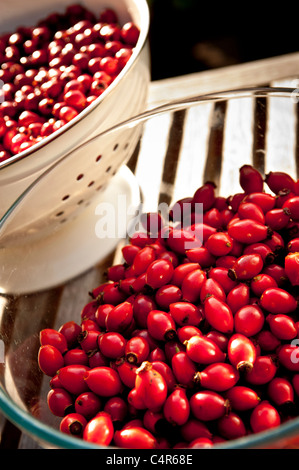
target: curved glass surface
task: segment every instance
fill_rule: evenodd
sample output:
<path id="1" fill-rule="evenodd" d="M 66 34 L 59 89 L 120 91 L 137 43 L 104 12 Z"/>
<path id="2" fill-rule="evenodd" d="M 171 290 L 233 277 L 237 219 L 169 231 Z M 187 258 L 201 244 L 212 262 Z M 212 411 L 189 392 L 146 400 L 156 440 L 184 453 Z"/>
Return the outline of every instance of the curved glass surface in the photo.
<path id="1" fill-rule="evenodd" d="M 205 180 L 215 180 L 220 194 L 227 196 L 238 191 L 238 168 L 247 163 L 251 163 L 265 174 L 271 169 L 285 171 L 298 178 L 298 105 L 299 93 L 292 89 L 254 88 L 199 96 L 171 103 L 146 112 L 114 127 L 84 144 L 86 150 L 91 145 L 98 145 L 100 150 L 102 143 L 109 141 L 127 148 L 129 162 L 139 182 L 144 198 L 144 207 L 153 209 L 153 205 L 162 201 L 171 202 L 188 195 Z M 75 156 L 72 152 L 58 162 L 27 189 L 0 222 L 0 264 L 5 254 L 8 244 L 12 254 L 0 278 L 0 334 L 3 356 L 0 362 L 0 409 L 6 417 L 45 447 L 60 448 L 99 448 L 82 440 L 65 435 L 58 431 L 60 419 L 52 416 L 47 407 L 46 398 L 49 387 L 49 379 L 40 372 L 37 362 L 40 330 L 46 327 L 58 328 L 66 321 L 72 319 L 80 323 L 80 310 L 90 300 L 89 291 L 102 282 L 106 268 L 115 260 L 114 253 L 74 278 L 70 277 L 62 283 L 38 291 L 18 292 L 13 281 L 10 288 L 1 286 L 7 278 L 13 279 L 19 269 L 23 269 L 26 279 L 44 275 L 53 260 L 47 259 L 35 264 L 25 264 L 31 251 L 36 244 L 24 230 L 24 261 L 13 257 L 15 246 L 11 241 L 17 227 L 21 234 L 23 225 L 28 228 L 28 220 L 19 222 L 30 206 L 31 198 L 37 198 L 45 178 L 50 184 L 59 168 Z M 270 431 L 219 444 L 214 448 L 284 448 L 299 447 L 299 418 L 295 418 Z M 49 246 L 49 234 L 42 236 L 41 249 Z M 138 145 L 128 145 L 132 140 L 132 135 L 138 135 Z M 90 218 L 84 221 L 94 226 L 96 219 Z M 60 242 L 67 243 L 67 238 L 62 238 Z M 163 168 L 172 169 L 167 174 Z M 81 242 L 88 245 L 88 239 Z M 84 209 L 78 218 L 85 214 Z"/>

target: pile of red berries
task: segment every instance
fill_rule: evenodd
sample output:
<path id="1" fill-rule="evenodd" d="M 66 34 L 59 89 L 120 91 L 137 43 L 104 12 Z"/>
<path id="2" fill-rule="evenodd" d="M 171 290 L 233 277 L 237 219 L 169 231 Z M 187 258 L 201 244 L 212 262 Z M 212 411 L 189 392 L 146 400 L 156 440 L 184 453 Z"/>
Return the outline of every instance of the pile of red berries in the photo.
<path id="1" fill-rule="evenodd" d="M 81 324 L 72 321 L 63 324 L 59 330 L 47 329 L 41 331 L 38 361 L 41 370 L 51 378 L 47 404 L 54 415 L 61 417 L 60 430 L 97 444 L 129 448 L 201 448 L 274 428 L 299 414 L 299 319 L 298 315 L 299 253 L 299 184 L 284 172 L 270 172 L 265 178 L 249 164 L 239 169 L 241 192 L 228 198 L 217 196 L 215 185 L 209 182 L 200 187 L 192 197 L 178 201 L 170 211 L 171 222 L 164 224 L 159 213 L 148 214 L 142 218 L 145 229 L 135 233 L 121 251 L 125 262 L 109 267 L 107 274 L 108 280 L 91 291 L 92 299 L 81 311 Z M 182 225 L 174 208 L 185 206 L 191 209 L 189 225 Z M 203 213 L 202 222 L 194 222 L 196 203 L 202 204 Z M 198 233 L 194 224 L 200 225 Z"/>
<path id="2" fill-rule="evenodd" d="M 53 13 L 33 27 L 20 27 L 12 34 L 8 33 L 0 35 L 0 78 L 4 84 L 2 91 L 3 102 L 0 107 L 0 161 L 4 161 L 11 156 L 22 152 L 59 129 L 74 118 L 106 90 L 127 63 L 137 42 L 139 35 L 139 29 L 132 21 L 120 26 L 116 12 L 110 9 L 103 10 L 98 17 L 85 7 L 78 4 L 74 4 L 67 7 L 64 14 Z"/>

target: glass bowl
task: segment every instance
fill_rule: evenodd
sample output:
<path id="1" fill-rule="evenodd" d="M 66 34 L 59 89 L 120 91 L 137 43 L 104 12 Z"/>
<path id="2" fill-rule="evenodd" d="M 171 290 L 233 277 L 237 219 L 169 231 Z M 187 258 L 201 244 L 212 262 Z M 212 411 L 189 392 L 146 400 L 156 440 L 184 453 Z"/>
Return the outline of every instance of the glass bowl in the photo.
<path id="1" fill-rule="evenodd" d="M 128 167 L 135 176 L 129 181 L 129 186 L 137 182 L 142 194 L 142 205 L 135 204 L 133 213 L 134 217 L 142 212 L 156 211 L 162 203 L 169 205 L 181 198 L 192 196 L 195 190 L 206 181 L 215 181 L 217 194 L 227 197 L 240 191 L 239 178 L 239 168 L 245 164 L 251 164 L 264 175 L 271 171 L 285 171 L 298 180 L 298 90 L 283 88 L 254 88 L 193 97 L 179 102 L 172 102 L 141 114 L 115 126 L 92 139 L 100 149 L 102 141 L 108 138 L 116 144 L 129 141 L 132 132 L 137 132 L 139 138 L 137 147 L 131 149 Z M 49 388 L 49 378 L 42 374 L 38 366 L 39 332 L 44 328 L 57 328 L 70 319 L 80 323 L 81 310 L 90 299 L 89 293 L 104 281 L 106 268 L 121 259 L 120 250 L 114 248 L 87 270 L 79 270 L 74 277 L 71 271 L 62 282 L 36 289 L 28 280 L 49 276 L 49 270 L 57 268 L 55 256 L 39 257 L 43 251 L 51 250 L 51 237 L 45 238 L 38 254 L 38 262 L 30 262 L 30 253 L 36 249 L 36 243 L 24 236 L 24 249 L 20 250 L 6 235 L 26 210 L 30 209 L 34 200 L 39 196 L 43 178 L 48 179 L 50 187 L 51 176 L 55 176 L 57 168 L 73 156 L 69 155 L 33 183 L 15 203 L 1 220 L 0 229 L 1 294 L 0 299 L 1 313 L 0 336 L 1 340 L 0 389 L 0 409 L 5 416 L 45 448 L 99 448 L 94 445 L 62 433 L 58 430 L 60 419 L 53 416 L 48 410 L 46 399 Z M 299 448 L 299 417 L 285 422 L 277 428 L 231 441 L 218 443 L 214 448 Z M 98 224 L 103 214 L 100 209 L 106 209 L 106 215 L 115 230 L 116 218 L 122 217 L 132 206 L 121 206 L 119 213 L 114 212 L 115 202 L 108 198 L 101 202 L 107 204 L 101 207 L 93 205 L 88 217 L 84 219 L 85 227 L 95 234 L 95 243 L 90 243 L 88 239 L 80 239 L 86 253 L 100 250 L 109 238 L 116 239 L 115 232 L 107 230 L 107 224 Z M 61 266 L 77 256 L 77 249 L 73 248 L 64 255 L 63 250 L 59 252 Z M 137 219 L 130 219 L 119 245 L 125 243 Z M 68 237 L 61 237 L 62 248 L 68 246 Z M 114 188 L 119 190 L 120 180 L 116 180 Z M 11 250 L 11 257 L 6 257 L 6 250 Z M 19 256 L 12 256 L 15 249 Z"/>

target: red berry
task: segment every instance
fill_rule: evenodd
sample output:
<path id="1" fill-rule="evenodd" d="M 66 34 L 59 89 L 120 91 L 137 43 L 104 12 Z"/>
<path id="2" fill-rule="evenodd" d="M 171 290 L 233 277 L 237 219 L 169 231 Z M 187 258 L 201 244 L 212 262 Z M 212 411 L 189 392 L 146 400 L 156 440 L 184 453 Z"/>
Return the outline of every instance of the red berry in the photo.
<path id="1" fill-rule="evenodd" d="M 177 329 L 177 335 L 179 340 L 183 345 L 184 341 L 185 341 L 191 338 L 192 336 L 197 335 L 202 335 L 202 333 L 198 327 L 191 325 L 186 325 Z"/>
<path id="2" fill-rule="evenodd" d="M 87 353 L 83 350 L 80 348 L 74 348 L 69 350 L 68 350 L 64 356 L 64 364 L 67 365 L 76 364 L 80 364 L 88 366 L 89 362 L 89 357 Z"/>
<path id="3" fill-rule="evenodd" d="M 75 401 L 75 411 L 80 414 L 84 416 L 87 420 L 91 418 L 97 413 L 101 410 L 102 403 L 99 397 L 94 393 L 90 391 L 86 391 L 88 392 L 84 392 L 78 396 L 77 397 Z"/>
<path id="4" fill-rule="evenodd" d="M 185 441 L 190 442 L 196 439 L 201 438 L 206 438 L 211 439 L 212 435 L 206 423 L 202 422 L 199 420 L 195 418 L 191 417 L 189 417 L 188 421 L 183 425 L 181 427 L 180 432 L 182 436 L 182 437 Z"/>
<path id="5" fill-rule="evenodd" d="M 114 332 L 109 332 L 102 334 L 98 337 L 98 343 L 101 351 L 103 355 L 111 359 L 116 359 L 122 357 L 125 353 L 126 343 L 126 339 L 120 333 L 112 331 Z"/>
<path id="6" fill-rule="evenodd" d="M 190 414 L 190 406 L 188 398 L 185 389 L 178 387 L 168 396 L 163 407 L 163 413 L 167 421 L 174 425 L 182 426 L 187 422 Z"/>
<path id="7" fill-rule="evenodd" d="M 226 255 L 231 252 L 233 242 L 230 236 L 225 232 L 216 232 L 209 237 L 205 244 L 206 247 L 211 254 L 215 256 L 222 256 Z"/>
<path id="8" fill-rule="evenodd" d="M 297 306 L 296 300 L 290 293 L 283 289 L 276 287 L 277 288 L 269 288 L 264 291 L 260 299 L 260 303 L 261 307 L 271 313 L 275 314 L 279 313 L 283 314 L 287 314 L 292 312 L 296 310 Z"/>
<path id="9" fill-rule="evenodd" d="M 67 351 L 68 347 L 67 341 L 65 337 L 62 333 L 50 328 L 45 328 L 47 329 L 43 329 L 40 333 L 40 342 L 41 346 L 43 346 L 49 344 L 56 347 L 59 351 L 63 354 Z"/>
<path id="10" fill-rule="evenodd" d="M 197 263 L 185 263 L 179 265 L 174 269 L 172 279 L 171 281 L 175 286 L 180 287 L 182 286 L 182 283 L 186 275 L 190 272 L 200 268 L 199 264 Z"/>
<path id="11" fill-rule="evenodd" d="M 201 289 L 206 278 L 206 273 L 201 269 L 197 269 L 192 271 L 185 276 L 181 287 L 183 301 L 184 300 L 191 303 L 196 303 L 200 299 L 200 295 Z"/>
<path id="12" fill-rule="evenodd" d="M 171 364 L 174 376 L 178 384 L 189 386 L 194 383 L 194 378 L 197 371 L 196 366 L 192 360 L 185 351 L 180 351 L 173 355 L 171 360 Z"/>
<path id="13" fill-rule="evenodd" d="M 205 318 L 211 327 L 223 333 L 232 333 L 234 326 L 234 321 L 232 312 L 230 308 L 226 303 L 219 299 L 215 297 L 211 296 L 206 299 L 204 303 L 204 314 Z"/>
<path id="14" fill-rule="evenodd" d="M 190 401 L 190 408 L 194 416 L 199 420 L 204 422 L 209 421 L 213 421 L 218 419 L 225 415 L 225 414 L 229 408 L 229 404 L 227 400 L 221 395 L 213 391 L 204 390 L 197 392 L 191 396 Z"/>
<path id="15" fill-rule="evenodd" d="M 262 192 L 263 190 L 263 179 L 262 175 L 252 166 L 247 164 L 241 167 L 239 171 L 239 181 L 242 188 L 245 192 L 246 193 Z"/>
<path id="16" fill-rule="evenodd" d="M 264 400 L 258 405 L 254 409 L 251 414 L 250 419 L 250 424 L 252 429 L 254 433 L 256 433 L 270 429 L 279 426 L 281 422 L 279 414 L 277 411 L 268 401 Z"/>
<path id="17" fill-rule="evenodd" d="M 263 210 L 264 214 L 271 210 L 275 207 L 276 197 L 271 194 L 264 192 L 255 192 L 248 194 L 244 197 L 243 202 L 249 202 L 253 203 L 259 207 Z"/>
<path id="18" fill-rule="evenodd" d="M 161 374 L 165 381 L 167 386 L 168 392 L 170 392 L 173 390 L 176 383 L 176 379 L 174 373 L 174 372 L 170 366 L 164 361 L 166 360 L 162 360 L 154 359 L 156 360 L 152 360 L 151 364 L 153 369 L 159 373 Z"/>
<path id="19" fill-rule="evenodd" d="M 262 224 L 265 224 L 265 216 L 263 211 L 260 206 L 256 204 L 251 202 L 245 201 L 246 202 L 241 202 L 241 203 L 238 208 L 238 216 L 242 219 L 251 219 L 256 221 Z"/>
<path id="20" fill-rule="evenodd" d="M 87 424 L 87 420 L 83 416 L 78 413 L 70 413 L 63 418 L 62 419 L 60 423 L 60 431 L 67 434 L 77 437 L 82 437 L 85 428 Z"/>
<path id="21" fill-rule="evenodd" d="M 59 379 L 63 387 L 70 393 L 75 395 L 79 395 L 84 392 L 88 391 L 88 387 L 85 381 L 85 374 L 89 371 L 89 367 L 84 365 L 76 364 L 73 364 L 62 367 L 58 372 Z"/>
<path id="22" fill-rule="evenodd" d="M 248 285 L 244 283 L 239 283 L 227 294 L 226 301 L 232 312 L 234 315 L 241 307 L 245 307 L 249 303 L 250 291 Z"/>
<path id="23" fill-rule="evenodd" d="M 258 296 L 256 297 L 261 297 L 261 296 L 266 289 L 273 287 L 278 287 L 276 280 L 271 276 L 264 273 L 260 273 L 260 274 L 256 276 L 251 280 L 250 287 L 254 295 Z"/>
<path id="24" fill-rule="evenodd" d="M 86 425 L 83 432 L 83 439 L 90 442 L 100 445 L 106 446 L 110 444 L 113 438 L 114 434 L 114 429 L 113 424 L 111 418 L 109 414 L 105 412 L 101 412 L 89 421 Z"/>
<path id="25" fill-rule="evenodd" d="M 229 225 L 228 230 L 228 234 L 234 239 L 242 243 L 246 244 L 250 244 L 259 242 L 265 240 L 269 235 L 269 229 L 266 225 L 251 219 L 241 219 Z"/>
<path id="26" fill-rule="evenodd" d="M 144 405 L 144 407 L 152 410 L 159 409 L 164 403 L 166 399 L 167 395 L 167 384 L 163 376 L 153 368 L 151 363 L 145 362 L 137 369 L 136 374 L 135 389 L 137 394 Z"/>
<path id="27" fill-rule="evenodd" d="M 148 267 L 155 259 L 156 258 L 155 251 L 152 247 L 148 246 L 147 246 L 139 250 L 139 251 L 134 258 L 132 265 L 133 269 L 134 275 L 138 276 L 144 272 L 145 272 Z"/>
<path id="28" fill-rule="evenodd" d="M 60 351 L 55 347 L 49 344 L 40 347 L 38 354 L 38 365 L 41 370 L 45 375 L 53 377 L 57 372 L 60 369 L 64 366 L 64 359 Z"/>
<path id="29" fill-rule="evenodd" d="M 171 262 L 163 259 L 159 259 L 152 262 L 148 267 L 146 271 L 146 282 L 151 288 L 156 289 L 170 282 L 173 274 L 174 268 Z"/>
<path id="30" fill-rule="evenodd" d="M 294 403 L 294 390 L 292 385 L 290 381 L 284 378 L 280 377 L 274 377 L 270 382 L 267 387 L 267 393 L 270 400 L 277 406 L 289 405 Z"/>
<path id="31" fill-rule="evenodd" d="M 271 229 L 276 231 L 284 229 L 288 224 L 290 220 L 291 213 L 289 209 L 285 208 L 276 208 L 269 211 L 267 212 L 265 216 L 265 222 Z"/>
<path id="32" fill-rule="evenodd" d="M 229 401 L 232 408 L 237 411 L 244 411 L 252 409 L 260 403 L 260 399 L 256 391 L 252 388 L 246 386 L 240 385 L 236 385 L 226 392 L 226 397 Z"/>
<path id="33" fill-rule="evenodd" d="M 170 314 L 166 312 L 158 310 L 153 310 L 148 314 L 147 321 L 147 326 L 149 334 L 155 339 L 161 341 L 168 341 L 174 338 L 176 333 L 176 325 L 174 320 Z"/>
<path id="34" fill-rule="evenodd" d="M 197 189 L 194 194 L 193 197 L 192 203 L 195 204 L 202 204 L 202 207 L 204 212 L 210 209 L 212 206 L 216 198 L 215 193 L 215 184 L 211 182 L 206 182 L 206 183 Z"/>
<path id="35" fill-rule="evenodd" d="M 214 341 L 206 337 L 196 335 L 191 338 L 184 343 L 186 347 L 186 352 L 188 356 L 193 362 L 204 365 L 209 364 L 216 362 L 224 362 L 226 356 L 225 354 Z"/>
<path id="36" fill-rule="evenodd" d="M 148 343 L 146 339 L 142 337 L 138 337 L 137 336 L 130 338 L 127 342 L 125 348 L 125 356 L 127 361 L 134 364 L 140 364 L 148 358 L 150 352 L 150 348 Z"/>
<path id="37" fill-rule="evenodd" d="M 248 384 L 255 385 L 262 385 L 266 384 L 271 381 L 274 377 L 277 371 L 277 367 L 274 362 L 271 356 L 264 355 L 266 356 L 257 356 L 254 363 L 252 368 L 247 370 L 245 373 L 245 379 Z"/>
<path id="38" fill-rule="evenodd" d="M 73 407 L 73 399 L 70 393 L 65 390 L 61 388 L 54 388 L 49 391 L 47 397 L 47 403 L 51 412 L 56 416 L 63 417 L 67 414 L 72 411 Z"/>
<path id="39" fill-rule="evenodd" d="M 205 279 L 201 288 L 200 294 L 200 298 L 201 302 L 205 301 L 206 297 L 210 296 L 214 296 L 218 298 L 223 301 L 226 301 L 226 294 L 223 288 L 220 283 L 216 280 L 212 278 L 209 278 Z"/>
<path id="40" fill-rule="evenodd" d="M 236 439 L 243 437 L 247 434 L 247 430 L 243 420 L 239 415 L 232 411 L 229 412 L 229 413 L 221 417 L 217 422 L 217 429 L 220 435 L 229 440 Z"/>
<path id="41" fill-rule="evenodd" d="M 131 302 L 126 301 L 117 305 L 111 310 L 108 313 L 105 322 L 106 327 L 107 331 L 124 332 L 130 325 L 133 319 L 133 308 Z"/>
<path id="42" fill-rule="evenodd" d="M 171 284 L 168 284 L 168 285 L 160 287 L 157 291 L 155 295 L 155 301 L 159 307 L 160 308 L 164 310 L 167 310 L 170 306 L 172 304 L 176 302 L 179 302 L 182 298 L 182 293 L 179 287 L 176 286 Z"/>
<path id="43" fill-rule="evenodd" d="M 238 258 L 231 269 L 229 269 L 229 274 L 231 278 L 240 281 L 245 281 L 251 279 L 259 274 L 262 270 L 264 265 L 262 257 L 258 254 L 246 254 L 248 255 L 243 255 Z"/>
<path id="44" fill-rule="evenodd" d="M 256 350 L 255 346 L 251 340 L 247 337 L 241 334 L 236 333 L 231 336 L 229 340 L 227 349 L 228 353 L 228 358 L 231 364 L 236 367 L 237 370 L 252 370 L 253 366 L 256 359 Z"/>
<path id="45" fill-rule="evenodd" d="M 188 448 L 193 449 L 210 448 L 214 445 L 212 440 L 208 438 L 202 437 L 195 439 L 188 445 Z"/>
<path id="46" fill-rule="evenodd" d="M 280 364 L 288 371 L 298 372 L 299 370 L 299 348 L 297 344 L 283 344 L 282 346 L 278 348 L 278 359 Z"/>
<path id="47" fill-rule="evenodd" d="M 277 314 L 275 315 L 269 314 L 266 319 L 270 328 L 271 332 L 280 340 L 291 340 L 297 337 L 298 332 L 296 326 L 295 322 L 290 316 L 283 314 Z"/>
<path id="48" fill-rule="evenodd" d="M 125 427 L 120 430 L 115 432 L 114 437 L 114 441 L 116 446 L 121 448 L 136 449 L 152 449 L 157 448 L 157 441 L 153 434 L 147 430 L 139 426 L 131 426 L 129 427 Z"/>
<path id="49" fill-rule="evenodd" d="M 186 301 L 187 302 L 174 302 L 169 305 L 169 312 L 172 317 L 177 325 L 182 326 L 187 325 L 194 326 L 199 325 L 202 320 L 202 312 L 201 308 L 191 303 Z"/>
<path id="50" fill-rule="evenodd" d="M 230 364 L 226 363 L 216 363 L 208 365 L 202 371 L 198 372 L 197 380 L 201 385 L 203 387 L 216 392 L 223 392 L 227 390 L 236 385 L 239 379 L 239 373 L 235 367 Z"/>
<path id="51" fill-rule="evenodd" d="M 290 252 L 285 258 L 285 272 L 288 278 L 293 286 L 299 285 L 299 252 Z"/>
<path id="52" fill-rule="evenodd" d="M 294 181 L 292 177 L 284 172 L 276 171 L 271 171 L 265 176 L 265 181 L 271 191 L 277 194 L 281 191 L 287 189 L 291 191 L 294 191 Z"/>
<path id="53" fill-rule="evenodd" d="M 235 313 L 234 318 L 235 331 L 247 337 L 253 336 L 257 334 L 262 330 L 265 320 L 264 314 L 261 308 L 257 305 L 247 305 L 242 307 Z"/>
<path id="54" fill-rule="evenodd" d="M 117 396 L 113 397 L 112 397 L 106 401 L 103 411 L 107 412 L 110 416 L 113 423 L 120 423 L 124 421 L 128 414 L 128 405 L 126 401 L 121 397 Z"/>
<path id="55" fill-rule="evenodd" d="M 122 384 L 119 375 L 117 371 L 109 367 L 101 366 L 103 367 L 96 367 L 87 371 L 84 376 L 85 382 L 89 389 L 98 395 L 104 397 L 110 397 L 119 394 L 122 390 Z"/>

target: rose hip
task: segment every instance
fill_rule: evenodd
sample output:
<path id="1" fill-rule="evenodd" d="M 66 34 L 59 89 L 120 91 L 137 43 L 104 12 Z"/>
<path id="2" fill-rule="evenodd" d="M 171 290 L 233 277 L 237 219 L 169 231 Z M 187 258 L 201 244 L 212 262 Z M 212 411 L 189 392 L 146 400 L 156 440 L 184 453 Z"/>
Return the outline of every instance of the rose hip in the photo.
<path id="1" fill-rule="evenodd" d="M 161 341 L 167 341 L 171 340 L 175 337 L 176 333 L 176 325 L 174 320 L 170 314 L 166 312 L 158 310 L 153 310 L 148 314 L 147 321 L 147 326 L 149 334 L 155 339 Z"/>
<path id="2" fill-rule="evenodd" d="M 84 416 L 83 416 L 78 413 L 69 413 L 69 414 L 62 418 L 62 419 L 60 423 L 60 431 L 67 434 L 77 437 L 82 437 L 83 435 L 84 430 L 87 424 L 87 421 Z"/>
<path id="3" fill-rule="evenodd" d="M 249 280 L 258 275 L 262 270 L 264 265 L 262 257 L 259 254 L 254 253 L 250 254 L 246 254 L 239 257 L 234 264 L 233 267 L 229 269 L 229 274 L 232 279 L 239 281 L 244 281 Z"/>
<path id="4" fill-rule="evenodd" d="M 290 252 L 285 258 L 285 272 L 292 285 L 295 286 L 299 285 L 299 252 Z"/>
<path id="5" fill-rule="evenodd" d="M 203 388 L 207 388 L 216 392 L 223 392 L 227 390 L 236 385 L 240 377 L 239 373 L 235 367 L 228 363 L 215 363 L 207 366 L 201 371 L 197 373 L 197 380 Z"/>
<path id="6" fill-rule="evenodd" d="M 194 362 L 203 365 L 210 364 L 216 362 L 224 362 L 226 356 L 225 354 L 214 341 L 206 337 L 197 335 L 192 337 L 184 343 L 186 347 L 186 352 L 189 358 Z"/>
<path id="7" fill-rule="evenodd" d="M 60 351 L 55 347 L 51 345 L 47 344 L 40 347 L 38 354 L 38 365 L 41 370 L 45 375 L 53 377 L 57 372 L 60 369 L 64 366 L 64 359 Z"/>
<path id="8" fill-rule="evenodd" d="M 230 411 L 229 413 L 221 417 L 217 422 L 217 429 L 220 435 L 229 440 L 240 438 L 246 435 L 247 433 L 246 427 L 241 417 L 237 413 Z"/>
<path id="9" fill-rule="evenodd" d="M 188 420 L 190 413 L 190 407 L 189 400 L 186 393 L 185 388 L 177 387 L 167 398 L 163 407 L 163 413 L 167 421 L 174 425 L 181 426 L 185 424 Z"/>
<path id="10" fill-rule="evenodd" d="M 95 414 L 99 412 L 102 406 L 102 402 L 100 398 L 94 393 L 90 391 L 86 391 L 88 392 L 84 392 L 78 396 L 77 397 L 74 404 L 75 406 L 75 411 L 80 414 L 84 416 L 87 420 L 88 419 L 92 418 Z"/>
<path id="11" fill-rule="evenodd" d="M 73 399 L 71 394 L 65 390 L 61 388 L 53 388 L 48 392 L 47 399 L 47 403 L 50 410 L 55 416 L 63 417 L 71 412 L 72 412 L 74 404 Z"/>
<path id="12" fill-rule="evenodd" d="M 260 299 L 260 304 L 262 308 L 269 312 L 273 314 L 281 313 L 284 314 L 288 314 L 296 310 L 297 306 L 296 299 L 287 291 L 277 287 L 269 288 L 264 291 Z"/>
<path id="13" fill-rule="evenodd" d="M 116 446 L 118 447 L 132 449 L 152 449 L 157 448 L 157 441 L 153 434 L 147 430 L 139 426 L 131 426 L 129 427 L 125 427 L 119 431 L 115 431 L 114 436 L 114 441 Z"/>
<path id="14" fill-rule="evenodd" d="M 106 446 L 110 444 L 113 438 L 114 434 L 114 429 L 113 424 L 111 418 L 109 414 L 105 412 L 101 412 L 89 421 L 86 425 L 83 431 L 83 439 L 89 442 L 96 443 L 96 444 Z"/>
<path id="15" fill-rule="evenodd" d="M 226 303 L 219 299 L 215 297 L 211 296 L 206 299 L 204 303 L 204 314 L 205 318 L 211 327 L 223 333 L 232 333 L 234 326 L 234 321 L 232 312 L 230 308 Z"/>
<path id="16" fill-rule="evenodd" d="M 196 366 L 192 360 L 185 351 L 180 351 L 173 355 L 171 360 L 171 364 L 174 376 L 178 384 L 189 386 L 193 384 L 195 375 L 197 371 Z"/>
<path id="17" fill-rule="evenodd" d="M 254 408 L 250 417 L 250 424 L 252 429 L 254 433 L 256 433 L 270 429 L 275 427 L 280 426 L 281 420 L 278 412 L 268 401 L 264 400 Z"/>
<path id="18" fill-rule="evenodd" d="M 201 308 L 189 302 L 185 301 L 186 302 L 174 302 L 169 305 L 169 312 L 172 317 L 177 325 L 182 326 L 186 325 L 195 326 L 199 325 L 203 318 L 202 316 L 202 312 Z"/>
<path id="19" fill-rule="evenodd" d="M 228 234 L 234 239 L 242 243 L 246 244 L 250 244 L 259 242 L 265 240 L 272 233 L 266 225 L 251 219 L 241 219 L 229 225 L 228 230 Z"/>
<path id="20" fill-rule="evenodd" d="M 252 388 L 246 386 L 240 385 L 236 385 L 227 391 L 225 395 L 229 401 L 231 408 L 237 411 L 244 411 L 252 409 L 260 403 L 260 399 L 257 392 Z"/>
<path id="21" fill-rule="evenodd" d="M 84 380 L 87 387 L 92 391 L 98 395 L 104 397 L 110 397 L 119 394 L 122 390 L 123 386 L 117 371 L 109 367 L 101 366 L 103 367 L 97 367 L 87 370 L 84 375 Z"/>
<path id="22" fill-rule="evenodd" d="M 256 359 L 256 350 L 255 346 L 251 340 L 247 337 L 241 334 L 236 333 L 231 336 L 229 340 L 227 349 L 228 353 L 228 358 L 231 364 L 235 366 L 237 370 L 241 371 L 248 370 L 252 370 L 253 366 Z"/>
<path id="23" fill-rule="evenodd" d="M 245 192 L 246 193 L 262 192 L 263 190 L 263 183 L 264 185 L 263 179 L 261 175 L 258 170 L 257 170 L 252 166 L 248 164 L 244 164 L 240 169 L 239 172 L 239 179 L 240 185 Z"/>
<path id="24" fill-rule="evenodd" d="M 209 421 L 213 421 L 222 418 L 229 409 L 229 402 L 223 396 L 218 393 L 214 391 L 206 390 L 197 392 L 191 396 L 190 401 L 190 408 L 194 416 L 199 420 L 205 422 Z"/>

